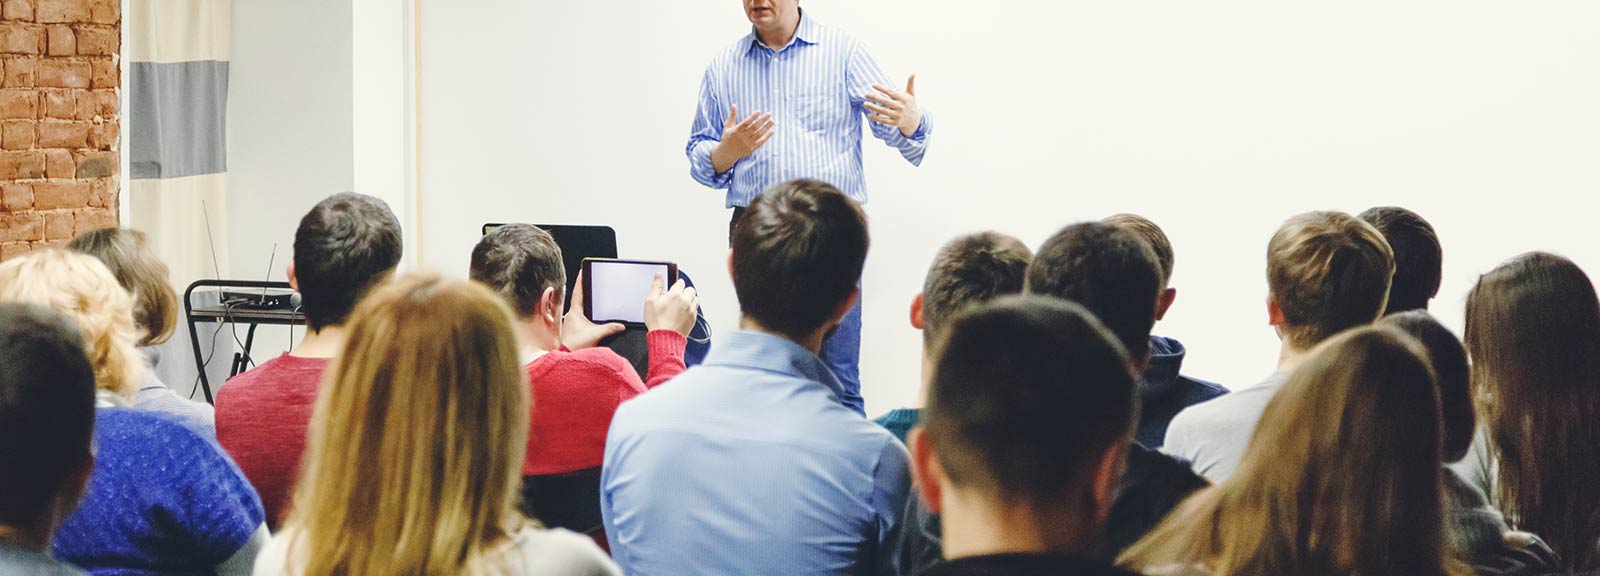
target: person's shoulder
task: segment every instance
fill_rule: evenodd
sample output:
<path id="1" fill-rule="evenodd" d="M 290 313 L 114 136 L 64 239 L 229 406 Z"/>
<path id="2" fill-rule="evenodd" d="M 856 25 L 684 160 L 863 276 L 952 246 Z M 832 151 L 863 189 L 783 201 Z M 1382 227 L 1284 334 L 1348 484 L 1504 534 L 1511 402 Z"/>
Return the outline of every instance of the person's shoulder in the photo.
<path id="1" fill-rule="evenodd" d="M 1191 405 L 1201 403 L 1212 400 L 1230 393 L 1229 389 L 1219 384 L 1181 374 L 1179 378 L 1183 385 Z"/>
<path id="2" fill-rule="evenodd" d="M 218 390 L 218 398 L 245 393 L 257 393 L 268 392 L 294 384 L 314 383 L 320 379 L 323 372 L 329 364 L 329 359 L 300 358 L 284 354 L 228 379 Z"/>
<path id="3" fill-rule="evenodd" d="M 620 574 L 619 569 L 591 538 L 563 529 L 545 529 L 528 527 L 516 534 L 505 550 L 512 565 L 536 565 L 541 567 L 540 572 L 586 576 L 590 575 L 605 576 Z"/>

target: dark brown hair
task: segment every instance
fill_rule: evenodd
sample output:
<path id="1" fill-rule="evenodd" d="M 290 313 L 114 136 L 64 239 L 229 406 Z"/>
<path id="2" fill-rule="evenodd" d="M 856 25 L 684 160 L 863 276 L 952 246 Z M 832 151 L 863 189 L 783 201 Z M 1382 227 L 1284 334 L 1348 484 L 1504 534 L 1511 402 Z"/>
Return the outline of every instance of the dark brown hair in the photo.
<path id="1" fill-rule="evenodd" d="M 158 258 L 149 245 L 147 236 L 143 232 L 129 229 L 107 228 L 82 233 L 67 244 L 67 249 L 97 258 L 110 270 L 120 284 L 134 298 L 134 320 L 144 332 L 138 343 L 141 347 L 164 343 L 170 338 L 176 326 L 178 305 L 177 295 L 172 287 L 167 265 Z"/>
<path id="2" fill-rule="evenodd" d="M 856 290 L 870 245 L 865 216 L 859 206 L 832 185 L 814 180 L 795 180 L 772 186 L 751 203 L 735 226 L 732 238 L 732 276 L 742 313 L 767 329 L 799 340 L 828 323 L 837 308 Z"/>
<path id="3" fill-rule="evenodd" d="M 1025 272 L 1032 258 L 1032 251 L 1018 239 L 1001 233 L 989 231 L 959 237 L 946 244 L 940 249 L 926 275 L 922 291 L 923 297 L 922 317 L 925 343 L 935 342 L 945 327 L 961 310 L 1007 295 L 1019 294 L 1023 288 Z"/>
<path id="4" fill-rule="evenodd" d="M 923 426 L 946 475 L 954 485 L 974 488 L 1003 499 L 1045 505 L 1058 504 L 1091 477 L 1104 454 L 1129 443 L 1137 404 L 1135 380 L 1125 351 L 1108 330 L 1080 305 L 1052 298 L 1028 296 L 1003 298 L 960 314 L 935 349 L 935 370 L 931 376 Z"/>
<path id="5" fill-rule="evenodd" d="M 1600 304 L 1591 280 L 1574 262 L 1553 254 L 1536 252 L 1518 256 L 1482 276 L 1467 299 L 1465 341 L 1473 363 L 1472 379 L 1492 450 L 1498 459 L 1500 507 L 1512 527 L 1542 536 L 1561 557 L 1566 569 L 1593 570 L 1600 567 L 1594 548 L 1600 537 L 1600 400 Z"/>
<path id="6" fill-rule="evenodd" d="M 1446 552 L 1438 403 L 1433 374 L 1416 343 L 1396 331 L 1369 327 L 1344 333 L 1319 346 L 1272 398 L 1253 434 L 1239 470 L 1216 486 L 1203 490 L 1179 506 L 1155 531 L 1125 552 L 1118 561 L 1138 571 L 1170 564 L 1199 564 L 1215 575 L 1293 574 L 1302 576 L 1377 575 L 1435 576 L 1461 574 L 1464 568 Z"/>
<path id="7" fill-rule="evenodd" d="M 92 460 L 91 446 L 95 412 L 96 379 L 76 325 L 68 316 L 32 304 L 0 303 L 0 472 L 0 525 L 15 527 L 36 527 L 73 473 Z"/>
<path id="8" fill-rule="evenodd" d="M 1267 253 L 1267 276 L 1270 293 L 1284 316 L 1283 335 L 1290 346 L 1305 351 L 1341 331 L 1375 322 L 1385 310 L 1391 278 L 1395 269 L 1393 254 L 1387 242 L 1371 225 L 1342 212 L 1313 212 L 1294 217 L 1284 223 L 1271 239 Z"/>
<path id="9" fill-rule="evenodd" d="M 1161 228 L 1154 222 L 1144 217 L 1135 214 L 1123 213 L 1104 218 L 1101 222 L 1127 230 L 1136 234 L 1151 247 L 1160 265 L 1163 289 L 1169 285 L 1175 266 L 1175 254 L 1170 240 Z"/>
<path id="10" fill-rule="evenodd" d="M 1135 233 L 1114 225 L 1096 222 L 1086 222 L 1066 227 L 1044 243 L 1027 270 L 1026 292 L 1077 302 L 1090 311 L 1116 336 L 1127 351 L 1136 361 L 1141 361 L 1149 351 L 1149 336 L 1155 322 L 1156 302 L 1162 288 L 1160 266 L 1152 249 Z"/>
<path id="11" fill-rule="evenodd" d="M 535 315 L 539 300 L 546 289 L 553 288 L 560 292 L 565 290 L 566 276 L 561 249 L 550 234 L 536 226 L 525 224 L 508 224 L 497 228 L 479 241 L 471 255 L 469 277 L 506 297 L 518 315 L 524 318 Z"/>
<path id="12" fill-rule="evenodd" d="M 1442 276 L 1442 249 L 1436 233 L 1430 223 L 1414 212 L 1401 207 L 1375 207 L 1362 212 L 1359 217 L 1375 227 L 1384 237 L 1393 251 L 1396 268 L 1388 301 L 1387 314 L 1393 314 L 1413 310 L 1425 310 L 1439 288 Z"/>
<path id="13" fill-rule="evenodd" d="M 1389 316 L 1380 321 L 1379 325 L 1399 330 L 1416 340 L 1426 351 L 1438 383 L 1443 430 L 1442 457 L 1444 462 L 1455 462 L 1467 456 L 1476 431 L 1476 421 L 1470 386 L 1470 367 L 1462 341 L 1426 311 L 1413 310 Z"/>
<path id="14" fill-rule="evenodd" d="M 385 202 L 375 197 L 346 192 L 334 195 L 320 202 L 301 219 L 295 235 L 293 260 L 304 314 L 311 329 L 316 332 L 328 326 L 343 324 L 360 299 L 373 287 L 392 273 L 399 264 L 402 254 L 402 240 L 400 224 Z"/>

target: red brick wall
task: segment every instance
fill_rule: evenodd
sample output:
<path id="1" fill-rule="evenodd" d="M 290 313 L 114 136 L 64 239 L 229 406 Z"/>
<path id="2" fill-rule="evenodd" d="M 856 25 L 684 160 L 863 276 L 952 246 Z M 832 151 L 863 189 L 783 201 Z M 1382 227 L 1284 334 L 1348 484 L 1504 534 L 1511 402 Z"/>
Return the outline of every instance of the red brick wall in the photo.
<path id="1" fill-rule="evenodd" d="M 0 260 L 43 246 L 62 245 L 77 233 L 118 224 L 119 172 L 120 0 L 0 0 Z"/>

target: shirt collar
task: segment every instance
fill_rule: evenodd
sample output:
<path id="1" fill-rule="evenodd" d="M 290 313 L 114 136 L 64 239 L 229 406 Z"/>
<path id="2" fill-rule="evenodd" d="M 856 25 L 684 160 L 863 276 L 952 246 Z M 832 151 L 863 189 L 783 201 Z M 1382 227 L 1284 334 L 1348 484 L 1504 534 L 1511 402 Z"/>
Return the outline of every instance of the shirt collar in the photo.
<path id="1" fill-rule="evenodd" d="M 707 366 L 729 366 L 755 369 L 777 373 L 823 384 L 837 400 L 841 395 L 842 385 L 827 366 L 815 353 L 786 338 L 763 333 L 747 331 L 738 331 L 725 336 L 720 336 L 709 352 L 703 364 Z"/>
<path id="2" fill-rule="evenodd" d="M 816 45 L 820 37 L 817 24 L 802 7 L 800 11 L 800 20 L 793 37 L 788 45 L 784 46 L 785 50 L 792 46 L 802 43 L 808 45 Z M 749 51 L 754 51 L 765 47 L 758 34 L 752 29 L 749 37 Z"/>

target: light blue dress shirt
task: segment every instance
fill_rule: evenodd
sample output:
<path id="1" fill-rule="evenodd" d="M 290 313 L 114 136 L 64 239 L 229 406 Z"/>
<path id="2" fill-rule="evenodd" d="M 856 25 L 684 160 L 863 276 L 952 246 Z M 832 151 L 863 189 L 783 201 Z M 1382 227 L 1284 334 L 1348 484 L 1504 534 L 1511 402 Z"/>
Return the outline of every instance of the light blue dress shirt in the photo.
<path id="1" fill-rule="evenodd" d="M 720 338 L 703 364 L 622 405 L 616 413 L 607 440 L 601 482 L 601 511 L 614 558 L 629 575 L 893 574 L 899 571 L 888 543 L 897 535 L 910 489 L 909 458 L 903 445 L 885 430 L 839 403 L 837 381 L 814 354 L 789 340 L 759 333 L 739 332 Z"/>
<path id="2" fill-rule="evenodd" d="M 753 31 L 720 53 L 706 69 L 687 151 L 693 178 L 705 186 L 727 190 L 726 207 L 746 206 L 767 187 L 796 178 L 810 178 L 828 182 L 858 202 L 867 202 L 861 147 L 863 121 L 869 124 L 874 135 L 899 151 L 912 165 L 921 165 L 931 131 L 929 115 L 924 112 L 918 130 L 908 139 L 897 128 L 866 120 L 865 98 L 875 84 L 902 90 L 904 80 L 891 81 L 856 39 L 836 28 L 819 24 L 803 11 L 793 40 L 780 51 L 765 46 Z M 737 105 L 740 121 L 757 112 L 771 113 L 776 124 L 774 136 L 762 147 L 724 173 L 715 173 L 710 154 L 718 144 L 731 106 Z"/>

